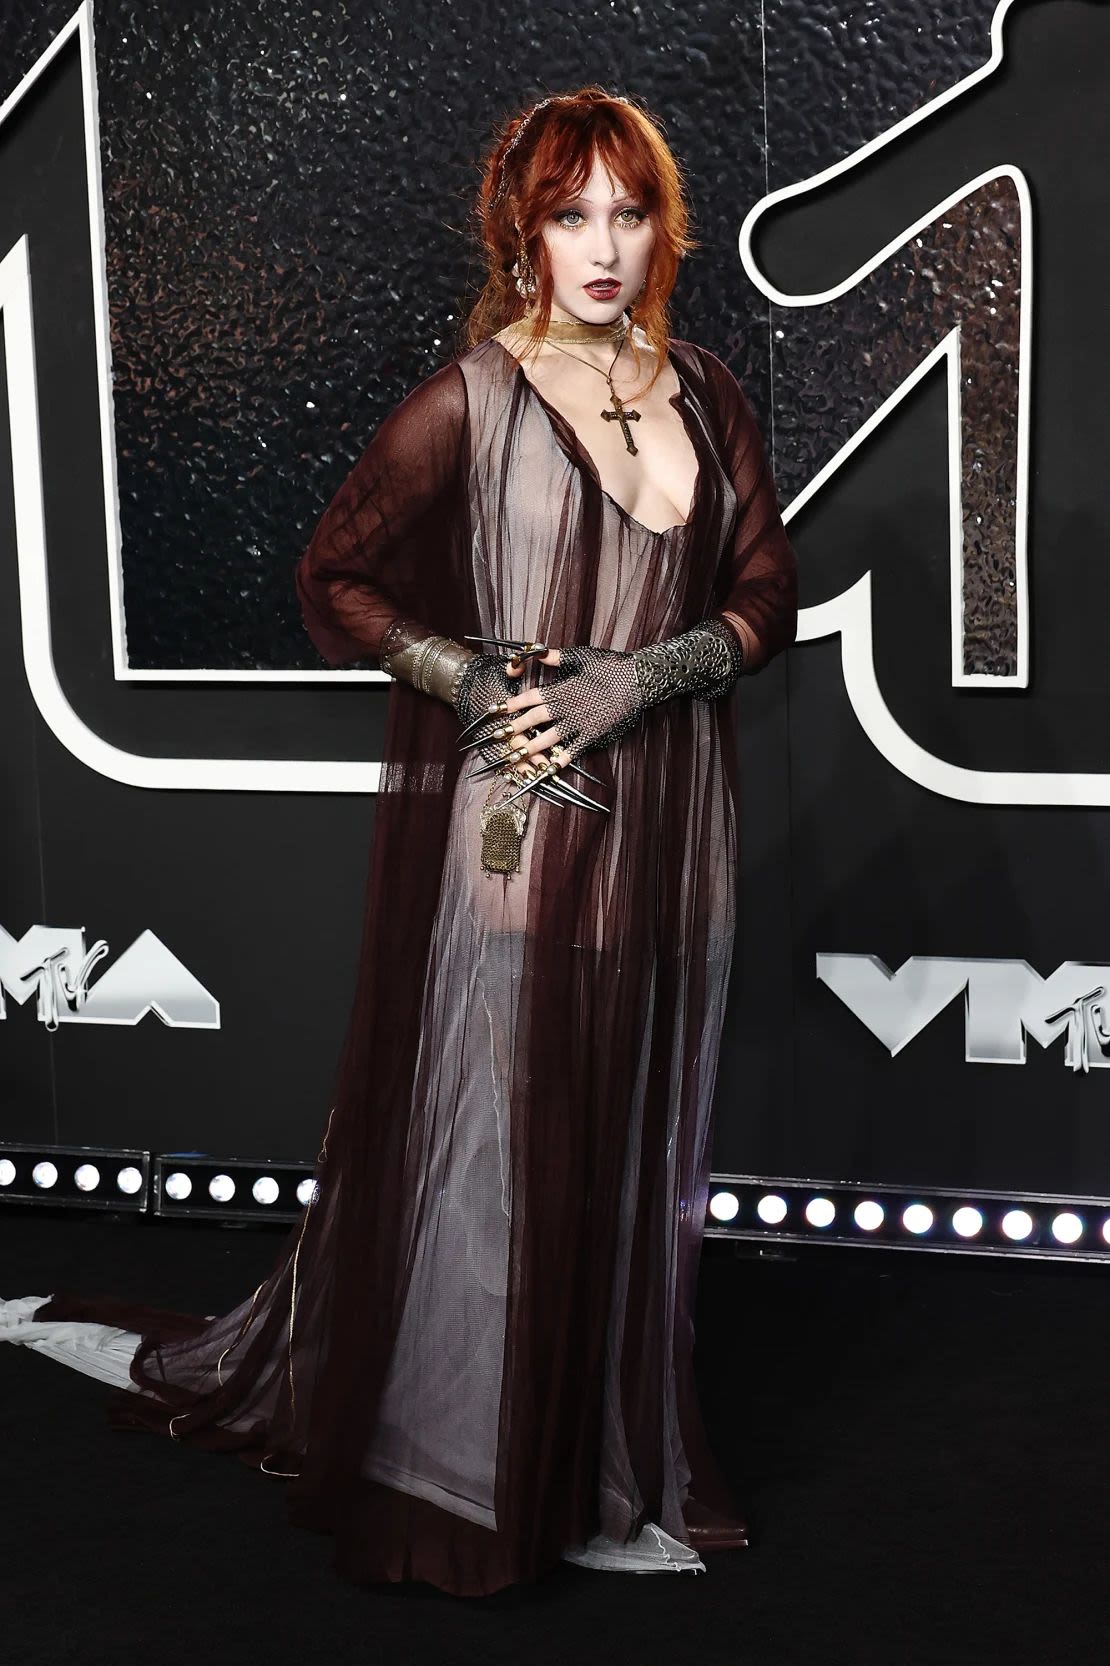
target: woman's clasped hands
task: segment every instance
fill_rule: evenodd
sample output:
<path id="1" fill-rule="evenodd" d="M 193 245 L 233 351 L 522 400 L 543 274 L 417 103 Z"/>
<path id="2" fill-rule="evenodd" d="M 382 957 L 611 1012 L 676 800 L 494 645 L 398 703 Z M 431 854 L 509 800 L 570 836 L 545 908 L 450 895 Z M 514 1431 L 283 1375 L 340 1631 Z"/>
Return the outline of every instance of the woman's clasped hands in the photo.
<path id="1" fill-rule="evenodd" d="M 643 708 L 630 653 L 578 644 L 560 650 L 539 642 L 470 636 L 466 639 L 506 651 L 477 655 L 481 662 L 464 684 L 458 712 L 464 724 L 462 749 L 478 748 L 486 762 L 475 774 L 495 771 L 521 778 L 520 794 L 531 791 L 547 799 L 603 810 L 608 808 L 561 778 L 564 769 L 593 781 L 600 780 L 575 762 L 583 752 L 612 743 L 636 724 Z M 559 672 L 556 678 L 520 689 L 519 682 L 531 660 Z"/>

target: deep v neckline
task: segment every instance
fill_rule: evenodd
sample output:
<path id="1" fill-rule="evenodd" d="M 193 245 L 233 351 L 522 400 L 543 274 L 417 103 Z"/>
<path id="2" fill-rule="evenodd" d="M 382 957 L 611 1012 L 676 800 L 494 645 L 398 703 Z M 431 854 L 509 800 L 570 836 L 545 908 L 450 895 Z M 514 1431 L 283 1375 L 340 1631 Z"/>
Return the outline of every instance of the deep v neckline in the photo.
<path id="1" fill-rule="evenodd" d="M 514 365 L 514 377 L 519 377 L 527 390 L 547 416 L 549 429 L 557 441 L 561 429 L 570 439 L 569 453 L 592 478 L 599 493 L 623 518 L 649 535 L 658 538 L 688 528 L 692 523 L 697 509 L 699 493 L 703 475 L 703 462 L 691 422 L 682 373 L 675 358 L 670 357 L 679 385 L 675 394 L 669 396 L 668 402 L 678 410 L 686 433 L 694 452 L 697 468 L 687 517 L 662 529 L 651 528 L 641 521 L 603 486 L 596 463 L 567 417 L 547 400 L 526 373 L 520 360 L 495 337 L 490 338 Z"/>

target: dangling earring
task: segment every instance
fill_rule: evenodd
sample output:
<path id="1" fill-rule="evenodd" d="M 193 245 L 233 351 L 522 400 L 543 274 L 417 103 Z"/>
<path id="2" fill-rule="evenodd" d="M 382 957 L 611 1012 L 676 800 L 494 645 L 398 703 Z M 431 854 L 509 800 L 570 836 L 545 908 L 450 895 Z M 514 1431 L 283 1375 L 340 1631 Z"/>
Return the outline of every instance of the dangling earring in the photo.
<path id="1" fill-rule="evenodd" d="M 523 241 L 518 248 L 517 259 L 512 269 L 518 291 L 521 296 L 526 298 L 536 294 L 538 286 L 535 272 L 529 260 Z"/>

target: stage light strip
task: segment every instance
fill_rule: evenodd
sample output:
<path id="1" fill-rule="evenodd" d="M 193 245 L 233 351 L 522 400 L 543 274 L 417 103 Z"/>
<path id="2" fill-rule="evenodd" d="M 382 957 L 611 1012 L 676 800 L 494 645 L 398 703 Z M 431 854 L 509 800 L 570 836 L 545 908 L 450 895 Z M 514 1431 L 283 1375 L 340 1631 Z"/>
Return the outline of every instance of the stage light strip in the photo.
<path id="1" fill-rule="evenodd" d="M 915 1188 L 888 1184 L 742 1175 L 715 1175 L 709 1184 L 705 1236 L 780 1243 L 822 1242 L 946 1253 L 1019 1256 L 1056 1260 L 1110 1261 L 1110 1198 L 929 1187 Z"/>
<path id="2" fill-rule="evenodd" d="M 145 1213 L 148 1207 L 150 1153 L 131 1149 L 0 1142 L 0 1202 L 37 1203 L 54 1207 L 76 1207 Z"/>
<path id="3" fill-rule="evenodd" d="M 199 1152 L 161 1153 L 153 1159 L 152 1178 L 153 1215 L 158 1218 L 197 1218 L 251 1222 L 294 1222 L 299 1220 L 316 1184 L 312 1164 L 214 1156 Z"/>
<path id="4" fill-rule="evenodd" d="M 773 1244 L 810 1242 L 1073 1261 L 1110 1262 L 1110 1197 L 929 1187 L 915 1189 L 888 1183 L 719 1174 L 709 1180 L 705 1236 Z M 195 1151 L 157 1154 L 128 1148 L 0 1142 L 0 1202 L 150 1213 L 158 1219 L 181 1218 L 288 1224 L 299 1220 L 317 1184 L 312 1163 L 222 1156 Z"/>
<path id="5" fill-rule="evenodd" d="M 26 1205 L 59 1206 L 151 1213 L 155 1218 L 192 1217 L 229 1221 L 290 1223 L 299 1220 L 316 1184 L 312 1163 L 218 1156 L 197 1151 L 160 1154 L 121 1148 L 0 1142 L 0 1201 Z"/>

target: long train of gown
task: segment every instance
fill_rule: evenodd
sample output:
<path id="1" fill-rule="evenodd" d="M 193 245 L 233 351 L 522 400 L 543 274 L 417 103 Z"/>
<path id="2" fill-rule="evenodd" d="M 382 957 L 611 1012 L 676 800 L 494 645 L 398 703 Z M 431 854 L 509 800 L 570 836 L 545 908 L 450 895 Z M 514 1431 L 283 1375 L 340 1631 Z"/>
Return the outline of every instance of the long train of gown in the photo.
<path id="1" fill-rule="evenodd" d="M 37 1297 L 0 1305 L 0 1338 L 27 1344 L 172 1412 L 168 1433 L 255 1442 L 260 1469 L 290 1476 L 335 1438 L 369 1490 L 343 1567 L 361 1577 L 428 1577 L 459 1592 L 493 1589 L 543 1562 L 544 1511 L 595 1530 L 562 1538 L 561 1555 L 590 1566 L 648 1571 L 704 1570 L 688 1534 L 689 1511 L 727 1501 L 704 1448 L 692 1384 L 692 1287 L 707 1191 L 710 1113 L 735 927 L 735 767 L 729 702 L 684 701 L 654 709 L 616 749 L 592 754 L 608 816 L 533 800 L 518 875 L 481 871 L 479 816 L 490 782 L 460 769 L 453 784 L 423 974 L 405 1127 L 372 1119 L 396 1086 L 387 1024 L 408 1021 L 369 964 L 390 883 L 403 887 L 401 834 L 377 839 L 379 917 L 370 921 L 336 1124 L 325 1132 L 300 1275 L 292 1239 L 270 1279 L 236 1308 L 173 1340 L 92 1322 L 72 1300 L 36 1320 Z M 718 603 L 751 622 L 751 671 L 793 636 L 794 566 L 751 411 L 721 362 L 689 344 L 671 343 L 681 391 L 673 400 L 699 458 L 690 518 L 661 532 L 642 525 L 602 490 L 589 455 L 499 342 L 489 340 L 422 384 L 385 425 L 325 517 L 298 575 L 313 640 L 333 665 L 367 655 L 388 618 L 415 607 L 382 606 L 376 539 L 395 553 L 405 517 L 379 507 L 418 466 L 411 493 L 435 491 L 474 612 L 442 617 L 444 630 L 630 648 L 674 634 Z M 440 738 L 442 759 L 455 752 L 453 725 L 410 688 L 391 686 L 391 746 Z M 357 1359 L 386 1362 L 359 1405 Z M 382 1323 L 388 1347 L 362 1342 L 358 1326 Z M 365 1134 L 370 1158 L 341 1162 Z M 361 1251 L 361 1293 L 347 1244 Z M 431 446 L 452 452 L 437 474 Z M 459 457 L 455 498 L 444 484 Z M 387 1500 L 414 1500 L 404 1517 Z"/>
<path id="2" fill-rule="evenodd" d="M 71 1367 L 117 1390 L 141 1392 L 130 1376 L 131 1365 L 141 1341 L 140 1335 L 118 1327 L 87 1321 L 46 1320 L 35 1322 L 35 1311 L 51 1299 L 47 1295 L 0 1300 L 0 1340 L 23 1345 L 43 1356 Z M 581 1546 L 567 1546 L 563 1559 L 596 1570 L 641 1573 L 664 1572 L 705 1572 L 705 1564 L 693 1550 L 649 1522 L 634 1541 L 624 1544 L 600 1533 Z"/>

